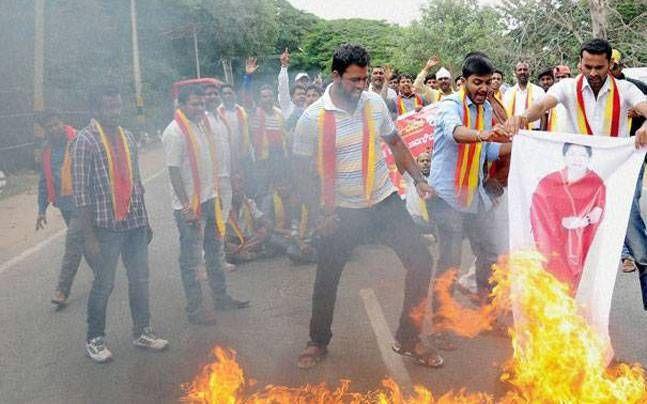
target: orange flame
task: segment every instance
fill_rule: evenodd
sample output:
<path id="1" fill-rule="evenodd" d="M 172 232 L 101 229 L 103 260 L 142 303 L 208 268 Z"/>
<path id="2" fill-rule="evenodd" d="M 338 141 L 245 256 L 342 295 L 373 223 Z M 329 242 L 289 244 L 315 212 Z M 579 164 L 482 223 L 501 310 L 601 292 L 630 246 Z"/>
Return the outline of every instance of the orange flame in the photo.
<path id="1" fill-rule="evenodd" d="M 538 252 L 515 252 L 494 266 L 492 281 L 494 285 L 491 304 L 478 309 L 469 309 L 454 301 L 449 294 L 451 283 L 455 281 L 455 272 L 441 276 L 437 292 L 440 305 L 437 311 L 447 319 L 443 326 L 462 335 L 472 335 L 491 326 L 496 313 L 508 312 L 514 307 L 515 325 L 511 332 L 513 354 L 500 378 L 511 386 L 511 391 L 496 401 L 505 404 L 530 403 L 647 403 L 647 388 L 644 370 L 638 365 L 620 364 L 610 369 L 606 368 L 605 356 L 608 348 L 580 315 L 575 300 L 568 294 L 568 287 L 558 281 L 544 269 L 544 259 Z M 296 387 L 268 386 L 259 392 L 248 394 L 244 391 L 252 386 L 245 382 L 242 370 L 235 360 L 235 353 L 216 346 L 213 352 L 217 361 L 206 366 L 193 382 L 186 387 L 187 394 L 182 401 L 197 403 L 259 404 L 280 403 L 354 403 L 404 404 L 425 403 L 495 403 L 493 397 L 486 393 L 450 392 L 436 399 L 430 390 L 422 386 L 415 386 L 413 396 L 405 397 L 394 380 L 387 379 L 382 382 L 382 389 L 365 393 L 350 393 L 350 381 L 344 379 L 336 389 L 330 389 L 324 384 Z M 472 319 L 478 325 L 468 326 L 458 320 L 461 316 Z M 411 318 L 424 319 L 422 310 L 414 311 Z"/>

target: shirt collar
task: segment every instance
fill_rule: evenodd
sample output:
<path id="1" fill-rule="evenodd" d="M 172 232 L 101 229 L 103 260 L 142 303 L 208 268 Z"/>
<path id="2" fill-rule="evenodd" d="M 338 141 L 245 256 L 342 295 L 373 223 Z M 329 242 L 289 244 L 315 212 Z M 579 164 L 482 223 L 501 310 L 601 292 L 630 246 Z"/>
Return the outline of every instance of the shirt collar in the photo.
<path id="1" fill-rule="evenodd" d="M 330 92 L 334 83 L 330 83 L 326 89 L 322 97 L 323 109 L 330 111 L 338 111 L 346 113 L 350 113 L 336 106 L 333 102 L 331 97 Z M 368 97 L 367 92 L 363 91 L 358 101 L 357 107 L 355 111 L 359 110 L 362 108 Z"/>
<path id="2" fill-rule="evenodd" d="M 609 75 L 607 75 L 605 79 L 605 81 L 598 94 L 598 98 L 599 97 L 609 91 L 610 91 L 610 84 L 611 78 L 610 80 Z M 582 89 L 588 88 L 591 92 L 592 93 L 594 92 L 593 91 L 589 84 L 588 79 L 585 78 L 583 81 Z"/>

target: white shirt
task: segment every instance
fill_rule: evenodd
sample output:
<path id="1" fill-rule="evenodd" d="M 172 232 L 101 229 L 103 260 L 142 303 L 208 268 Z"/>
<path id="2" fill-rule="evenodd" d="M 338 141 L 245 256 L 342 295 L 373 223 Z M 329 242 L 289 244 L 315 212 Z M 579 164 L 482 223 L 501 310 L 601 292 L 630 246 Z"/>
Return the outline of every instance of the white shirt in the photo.
<path id="1" fill-rule="evenodd" d="M 279 73 L 278 78 L 278 99 L 280 108 L 285 119 L 288 119 L 294 110 L 295 109 L 295 105 L 292 101 L 290 94 L 289 80 L 288 69 L 287 67 L 282 66 Z"/>
<path id="2" fill-rule="evenodd" d="M 423 208 L 426 209 L 426 203 L 420 196 L 415 185 L 412 177 L 406 172 L 404 175 L 406 186 L 405 193 L 405 197 L 406 207 L 410 215 L 414 217 L 424 218 L 422 210 Z M 429 215 L 427 210 L 427 217 Z"/>
<path id="3" fill-rule="evenodd" d="M 544 90 L 540 87 L 529 82 L 527 85 L 525 90 L 520 89 L 519 85 L 517 84 L 506 91 L 503 97 L 503 103 L 509 116 L 515 115 L 518 116 L 523 114 L 526 110 L 526 102 L 529 92 L 530 94 L 530 99 L 528 103 L 528 107 L 533 105 L 542 98 L 545 94 Z M 540 119 L 530 124 L 530 129 L 539 129 L 541 124 Z M 516 105 L 512 105 L 514 99 Z"/>
<path id="4" fill-rule="evenodd" d="M 547 94 L 555 99 L 565 107 L 564 117 L 559 116 L 560 123 L 559 128 L 570 133 L 579 133 L 577 114 L 577 81 L 578 77 L 562 79 L 550 88 Z M 594 135 L 606 135 L 605 114 L 606 103 L 609 93 L 611 80 L 607 78 L 596 98 L 587 80 L 583 80 L 582 95 L 587 119 Z M 628 137 L 630 130 L 628 115 L 629 110 L 640 103 L 647 102 L 647 97 L 631 82 L 624 80 L 615 80 L 619 94 L 620 104 L 620 116 L 619 137 Z"/>
<path id="5" fill-rule="evenodd" d="M 178 167 L 186 195 L 189 201 L 192 201 L 194 191 L 192 170 L 184 134 L 175 120 L 173 120 L 164 131 L 162 137 L 165 152 L 167 167 Z M 207 131 L 202 122 L 197 124 L 190 120 L 188 120 L 190 128 L 196 139 L 196 159 L 200 182 L 200 202 L 202 203 L 215 197 L 215 190 L 213 184 L 213 168 L 210 153 Z M 177 210 L 183 208 L 182 202 L 179 200 L 171 185 L 171 192 L 173 199 L 173 209 Z"/>

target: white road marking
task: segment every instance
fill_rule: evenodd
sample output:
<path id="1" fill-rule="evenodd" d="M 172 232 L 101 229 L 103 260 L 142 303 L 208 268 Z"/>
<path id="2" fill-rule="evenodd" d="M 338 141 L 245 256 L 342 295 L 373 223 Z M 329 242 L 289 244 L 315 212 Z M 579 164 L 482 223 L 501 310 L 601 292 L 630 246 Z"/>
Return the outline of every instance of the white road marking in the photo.
<path id="1" fill-rule="evenodd" d="M 46 247 L 51 243 L 65 234 L 66 229 L 62 229 L 55 233 L 46 239 L 31 247 L 25 250 L 21 253 L 5 262 L 0 265 L 0 274 L 2 274 L 12 267 L 21 262 L 27 258 L 38 252 L 42 250 Z M 144 179 L 143 183 L 146 184 L 160 176 L 160 175 L 166 171 L 166 168 L 164 168 Z"/>
<path id="2" fill-rule="evenodd" d="M 394 341 L 380 305 L 373 290 L 368 289 L 361 289 L 359 293 L 363 300 L 365 308 L 378 343 L 382 359 L 387 368 L 390 375 L 398 384 L 402 388 L 403 392 L 412 391 L 412 382 L 408 371 L 405 366 L 401 356 L 392 351 L 391 347 Z"/>

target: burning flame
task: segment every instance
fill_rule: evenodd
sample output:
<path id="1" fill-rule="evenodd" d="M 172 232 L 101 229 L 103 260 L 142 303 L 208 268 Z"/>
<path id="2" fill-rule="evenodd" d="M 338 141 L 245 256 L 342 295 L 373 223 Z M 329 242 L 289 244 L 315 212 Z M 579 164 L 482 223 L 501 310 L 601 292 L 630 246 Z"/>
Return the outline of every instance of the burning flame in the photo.
<path id="1" fill-rule="evenodd" d="M 456 273 L 449 273 L 440 278 L 436 292 L 439 305 L 436 315 L 445 316 L 443 328 L 464 336 L 472 336 L 481 331 L 491 329 L 497 315 L 510 312 L 514 307 L 515 328 L 508 330 L 512 339 L 513 355 L 506 365 L 500 379 L 509 384 L 510 391 L 495 402 L 508 404 L 545 402 L 584 403 L 647 403 L 647 389 L 644 370 L 638 365 L 619 364 L 607 370 L 605 355 L 609 349 L 589 326 L 579 313 L 576 301 L 568 294 L 568 287 L 558 281 L 543 268 L 545 260 L 538 252 L 517 252 L 501 260 L 494 268 L 491 281 L 494 285 L 491 303 L 478 309 L 470 309 L 455 301 L 449 293 Z M 350 381 L 342 380 L 337 388 L 331 389 L 324 384 L 299 387 L 267 386 L 256 393 L 248 393 L 252 385 L 247 383 L 233 352 L 216 346 L 213 351 L 217 361 L 205 366 L 193 382 L 186 386 L 185 402 L 198 403 L 251 403 L 255 404 L 276 403 L 369 403 L 390 404 L 439 403 L 495 403 L 494 397 L 486 393 L 450 392 L 435 399 L 430 389 L 415 385 L 413 395 L 405 397 L 398 385 L 391 379 L 383 380 L 381 389 L 365 393 L 350 392 Z M 414 310 L 411 316 L 421 321 L 424 315 L 421 310 Z M 472 320 L 476 325 L 466 326 Z"/>

